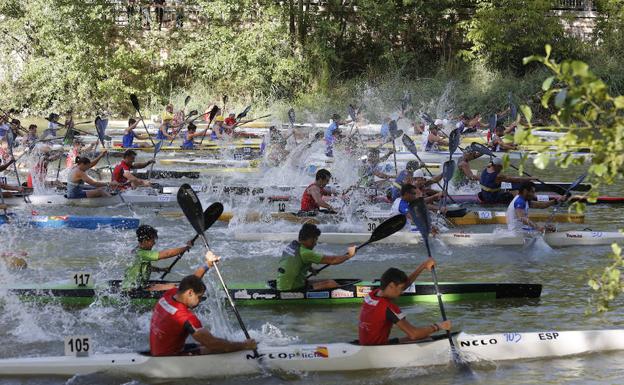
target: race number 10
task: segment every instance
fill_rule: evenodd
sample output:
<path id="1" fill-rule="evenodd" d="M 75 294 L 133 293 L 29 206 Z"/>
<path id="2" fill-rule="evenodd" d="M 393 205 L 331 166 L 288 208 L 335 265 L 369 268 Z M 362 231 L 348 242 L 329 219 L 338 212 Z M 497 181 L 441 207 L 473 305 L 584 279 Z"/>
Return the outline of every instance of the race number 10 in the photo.
<path id="1" fill-rule="evenodd" d="M 65 355 L 68 356 L 84 357 L 88 356 L 90 351 L 91 345 L 90 337 L 86 336 L 71 336 L 65 338 L 64 343 L 64 347 Z"/>

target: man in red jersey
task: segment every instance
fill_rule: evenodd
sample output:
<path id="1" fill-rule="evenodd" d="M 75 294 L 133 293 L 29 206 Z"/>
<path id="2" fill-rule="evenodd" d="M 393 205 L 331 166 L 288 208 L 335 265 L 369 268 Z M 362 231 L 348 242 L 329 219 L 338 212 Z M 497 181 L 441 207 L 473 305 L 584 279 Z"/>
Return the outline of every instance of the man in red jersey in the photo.
<path id="1" fill-rule="evenodd" d="M 187 355 L 221 353 L 245 350 L 255 350 L 257 341 L 250 339 L 240 342 L 230 341 L 213 336 L 208 329 L 204 327 L 192 310 L 202 302 L 206 287 L 201 278 L 196 275 L 191 275 L 182 279 L 178 287 L 167 291 L 154 307 L 150 328 L 150 351 L 153 356 L 164 356 Z M 209 251 L 206 255 L 206 262 L 203 266 L 204 273 L 220 259 Z M 194 344 L 185 346 L 186 339 L 190 334 L 199 345 Z"/>
<path id="2" fill-rule="evenodd" d="M 146 162 L 139 163 L 135 163 L 137 153 L 132 150 L 126 150 L 123 155 L 123 158 L 121 162 L 114 167 L 111 180 L 117 182 L 121 185 L 130 184 L 132 188 L 143 187 L 150 187 L 150 182 L 147 180 L 142 180 L 133 175 L 131 171 L 133 169 L 139 169 L 144 168 L 155 162 L 153 159 Z"/>
<path id="3" fill-rule="evenodd" d="M 359 322 L 359 344 L 364 345 L 381 345 L 402 342 L 408 342 L 423 339 L 442 329 L 451 330 L 451 324 L 450 320 L 424 327 L 417 327 L 408 322 L 401 310 L 392 300 L 398 298 L 404 290 L 412 284 L 422 271 L 429 270 L 435 266 L 435 261 L 430 257 L 408 276 L 401 270 L 394 268 L 390 268 L 382 275 L 380 287 L 369 293 L 365 298 L 361 310 Z M 405 338 L 388 340 L 394 323 L 408 336 Z"/>
<path id="4" fill-rule="evenodd" d="M 317 171 L 315 178 L 315 182 L 311 184 L 304 190 L 301 201 L 301 205 L 300 212 L 311 212 L 318 211 L 321 207 L 333 212 L 337 211 L 322 199 L 323 196 L 331 195 L 331 192 L 324 187 L 330 182 L 331 174 L 327 169 L 321 169 Z"/>

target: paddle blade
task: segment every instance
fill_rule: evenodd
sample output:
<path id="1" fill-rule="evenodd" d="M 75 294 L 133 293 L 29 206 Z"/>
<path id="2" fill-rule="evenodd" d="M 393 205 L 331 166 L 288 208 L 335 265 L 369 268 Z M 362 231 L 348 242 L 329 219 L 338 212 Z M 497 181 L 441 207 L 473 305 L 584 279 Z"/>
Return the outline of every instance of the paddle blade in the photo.
<path id="1" fill-rule="evenodd" d="M 447 183 L 452 179 L 455 169 L 455 161 L 453 160 L 449 160 L 443 163 L 443 177 L 445 182 Z"/>
<path id="2" fill-rule="evenodd" d="M 215 202 L 208 207 L 204 212 L 204 229 L 208 229 L 216 222 L 223 212 L 224 210 L 223 204 L 219 202 Z"/>
<path id="3" fill-rule="evenodd" d="M 406 148 L 413 154 L 417 156 L 417 150 L 415 145 L 412 139 L 407 135 L 403 135 L 402 137 L 402 141 Z"/>
<path id="4" fill-rule="evenodd" d="M 189 95 L 185 98 L 184 105 L 185 106 L 187 106 L 191 99 L 191 96 Z"/>
<path id="5" fill-rule="evenodd" d="M 295 110 L 292 108 L 291 107 L 288 111 L 288 116 L 289 122 L 291 126 L 294 126 L 295 122 L 296 115 L 295 114 Z"/>
<path id="6" fill-rule="evenodd" d="M 491 150 L 491 149 L 484 145 L 480 143 L 473 142 L 470 146 L 473 150 L 474 151 L 479 153 L 483 155 L 487 155 L 492 157 L 496 157 L 496 156 Z"/>
<path id="7" fill-rule="evenodd" d="M 356 119 L 356 110 L 354 106 L 350 104 L 347 111 L 348 114 L 351 119 L 351 120 L 355 121 Z"/>
<path id="8" fill-rule="evenodd" d="M 396 120 L 391 120 L 389 123 L 388 127 L 389 131 L 392 136 L 393 137 L 397 137 L 396 132 L 397 134 L 398 128 Z"/>
<path id="9" fill-rule="evenodd" d="M 451 132 L 449 136 L 449 152 L 452 156 L 455 152 L 459 146 L 461 138 L 460 130 L 456 129 L 452 131 Z"/>
<path id="10" fill-rule="evenodd" d="M 198 115 L 198 110 L 192 110 L 191 112 L 190 110 L 189 117 L 193 116 Z"/>
<path id="11" fill-rule="evenodd" d="M 430 125 L 434 124 L 434 120 L 426 113 L 422 113 L 420 116 L 422 120 L 426 122 L 426 123 Z"/>
<path id="12" fill-rule="evenodd" d="M 417 199 L 413 202 L 410 205 L 409 211 L 416 225 L 427 245 L 428 245 L 428 237 L 430 232 L 431 226 L 430 218 L 428 209 L 423 197 Z"/>
<path id="13" fill-rule="evenodd" d="M 406 218 L 403 214 L 399 214 L 390 218 L 378 225 L 372 233 L 368 242 L 367 243 L 375 242 L 385 238 L 401 230 L 405 227 L 406 222 Z"/>
<path id="14" fill-rule="evenodd" d="M 198 234 L 203 234 L 205 230 L 204 216 L 201 202 L 194 191 L 191 186 L 185 183 L 179 189 L 177 195 L 177 201 L 185 216 L 189 222 Z"/>
<path id="15" fill-rule="evenodd" d="M 159 142 L 155 144 L 154 151 L 154 158 L 158 152 L 159 153 L 163 145 L 164 140 L 160 140 Z"/>
<path id="16" fill-rule="evenodd" d="M 489 122 L 489 130 L 493 132 L 497 124 L 497 116 L 498 115 L 494 114 L 490 117 Z"/>
<path id="17" fill-rule="evenodd" d="M 130 98 L 134 108 L 135 108 L 136 111 L 139 111 L 140 109 L 140 107 L 138 99 L 136 95 L 137 94 L 130 94 Z"/>
<path id="18" fill-rule="evenodd" d="M 517 116 L 517 106 L 514 104 L 512 104 L 511 107 L 511 113 L 510 111 L 511 116 L 511 120 L 514 121 L 516 120 Z"/>
<path id="19" fill-rule="evenodd" d="M 404 132 L 403 130 L 397 130 L 396 132 L 392 133 L 391 132 L 392 138 L 393 139 L 395 139 L 400 137 L 403 136 Z"/>
<path id="20" fill-rule="evenodd" d="M 237 121 L 247 116 L 247 114 L 250 110 L 251 109 L 251 105 L 248 105 L 243 111 L 237 115 L 236 119 Z"/>
<path id="21" fill-rule="evenodd" d="M 222 97 L 222 101 L 225 107 L 226 102 L 227 104 L 228 99 L 228 95 L 224 94 Z"/>
<path id="22" fill-rule="evenodd" d="M 100 116 L 97 116 L 95 120 L 95 124 L 97 135 L 100 141 L 103 142 L 104 140 L 104 133 L 101 126 L 101 120 Z"/>
<path id="23" fill-rule="evenodd" d="M 13 148 L 14 144 L 14 135 L 13 130 L 11 127 L 8 131 L 7 129 L 6 136 L 7 142 L 9 146 L 9 148 Z"/>
<path id="24" fill-rule="evenodd" d="M 570 185 L 567 191 L 566 190 L 566 195 L 571 193 L 569 192 L 572 191 L 576 189 L 584 180 L 587 176 L 587 173 L 580 175 L 573 183 L 570 184 Z"/>
<path id="25" fill-rule="evenodd" d="M 212 122 L 219 110 L 218 106 L 214 105 L 210 111 L 209 116 L 209 121 Z"/>

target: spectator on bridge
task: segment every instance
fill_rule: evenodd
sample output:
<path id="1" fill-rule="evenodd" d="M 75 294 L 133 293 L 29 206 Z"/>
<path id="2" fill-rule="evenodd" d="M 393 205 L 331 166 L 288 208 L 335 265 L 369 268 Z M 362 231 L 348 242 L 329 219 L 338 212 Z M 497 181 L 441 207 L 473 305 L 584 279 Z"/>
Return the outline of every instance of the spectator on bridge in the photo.
<path id="1" fill-rule="evenodd" d="M 158 24 L 158 30 L 160 31 L 162 27 L 164 15 L 164 9 L 166 1 L 164 0 L 154 0 L 155 13 L 156 15 L 156 20 Z"/>

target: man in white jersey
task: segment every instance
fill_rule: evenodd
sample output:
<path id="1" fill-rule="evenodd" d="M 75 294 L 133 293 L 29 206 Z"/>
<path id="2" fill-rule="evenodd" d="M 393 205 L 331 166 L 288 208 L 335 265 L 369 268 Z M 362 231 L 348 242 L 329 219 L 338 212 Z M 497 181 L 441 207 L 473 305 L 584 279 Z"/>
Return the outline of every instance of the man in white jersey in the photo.
<path id="1" fill-rule="evenodd" d="M 508 230 L 519 233 L 520 232 L 536 230 L 540 232 L 549 231 L 555 231 L 554 227 L 550 225 L 542 226 L 538 225 L 529 219 L 529 208 L 547 208 L 553 206 L 561 200 L 565 200 L 565 197 L 544 202 L 536 201 L 535 186 L 534 182 L 525 182 L 520 185 L 518 193 L 510 203 L 506 211 L 506 215 Z"/>

